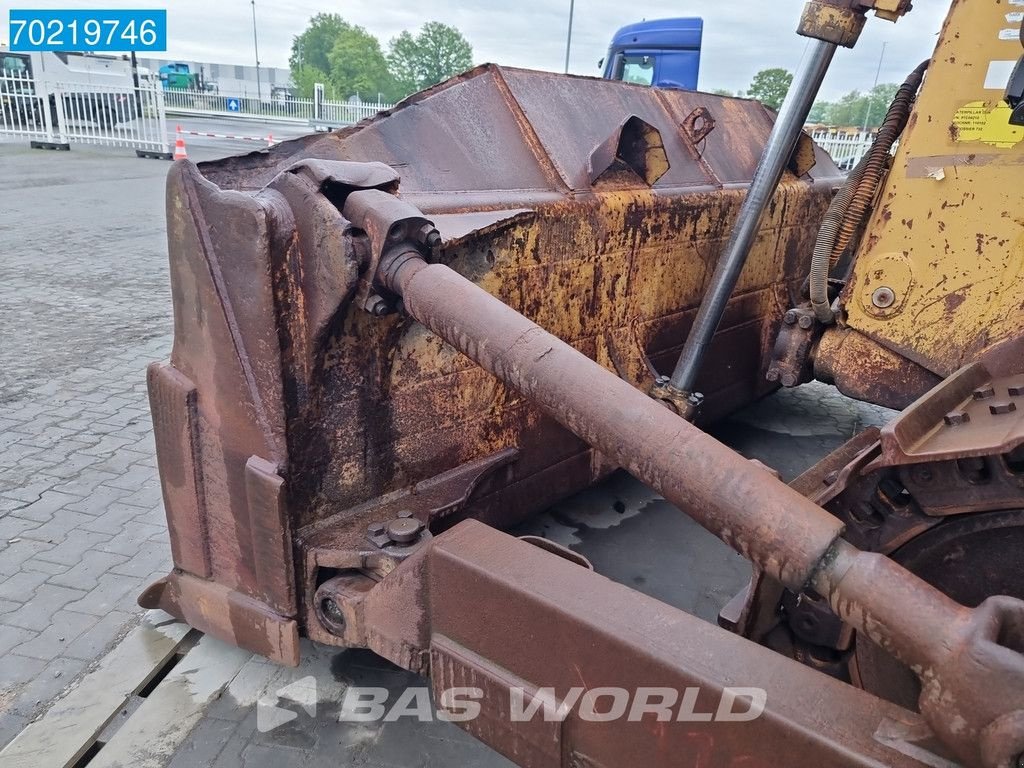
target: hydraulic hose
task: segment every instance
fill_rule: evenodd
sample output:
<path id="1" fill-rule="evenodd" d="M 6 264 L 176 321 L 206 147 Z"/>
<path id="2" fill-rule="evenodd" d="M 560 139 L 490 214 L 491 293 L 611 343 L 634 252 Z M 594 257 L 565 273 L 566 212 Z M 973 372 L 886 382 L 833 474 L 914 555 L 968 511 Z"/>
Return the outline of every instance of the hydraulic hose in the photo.
<path id="1" fill-rule="evenodd" d="M 833 323 L 834 315 L 828 296 L 828 280 L 830 268 L 834 263 L 833 254 L 842 223 L 845 219 L 857 188 L 863 176 L 867 160 L 866 154 L 858 163 L 832 201 L 821 224 L 812 256 L 809 280 L 809 298 L 817 320 L 825 325 Z"/>
<path id="2" fill-rule="evenodd" d="M 845 250 L 859 230 L 871 206 L 886 169 L 893 145 L 902 133 L 909 119 L 910 113 L 930 61 L 926 61 L 919 65 L 900 87 L 882 123 L 874 143 L 866 156 L 864 169 L 838 233 L 831 255 L 836 260 Z"/>

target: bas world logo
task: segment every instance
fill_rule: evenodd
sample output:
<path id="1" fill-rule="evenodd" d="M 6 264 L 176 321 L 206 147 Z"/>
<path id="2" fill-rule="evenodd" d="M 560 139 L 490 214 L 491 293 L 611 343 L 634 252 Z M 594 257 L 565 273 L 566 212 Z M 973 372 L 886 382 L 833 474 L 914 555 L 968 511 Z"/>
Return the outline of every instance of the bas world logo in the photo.
<path id="1" fill-rule="evenodd" d="M 527 722 L 538 719 L 548 722 L 560 722 L 572 715 L 586 722 L 610 722 L 624 719 L 631 722 L 654 719 L 659 722 L 750 722 L 760 717 L 766 709 L 767 695 L 764 689 L 747 687 L 726 687 L 717 696 L 703 695 L 700 688 L 641 687 L 634 690 L 613 687 L 571 688 L 560 699 L 552 687 L 530 690 L 517 687 L 510 688 L 507 703 L 487 702 L 482 688 L 457 687 L 442 690 L 435 706 L 430 687 L 409 687 L 402 691 L 392 704 L 390 690 L 382 687 L 349 687 L 345 691 L 338 714 L 339 721 L 355 723 L 394 722 L 402 718 L 413 718 L 421 722 L 439 721 L 459 723 L 472 721 L 479 717 L 485 705 L 491 710 L 504 711 L 511 722 Z M 318 705 L 316 679 L 310 676 L 300 679 L 261 697 L 257 703 L 257 727 L 260 732 L 268 732 L 296 719 L 300 710 L 315 719 Z"/>

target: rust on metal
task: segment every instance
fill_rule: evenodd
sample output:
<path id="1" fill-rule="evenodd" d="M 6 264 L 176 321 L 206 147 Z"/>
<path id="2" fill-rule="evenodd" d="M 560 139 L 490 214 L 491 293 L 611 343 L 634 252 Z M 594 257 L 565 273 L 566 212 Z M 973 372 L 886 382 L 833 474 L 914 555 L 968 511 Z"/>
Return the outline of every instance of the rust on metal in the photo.
<path id="1" fill-rule="evenodd" d="M 169 174 L 167 204 L 175 335 L 170 363 L 153 369 L 154 421 L 177 571 L 169 579 L 196 579 L 263 605 L 250 622 L 238 621 L 234 642 L 265 650 L 263 610 L 316 636 L 318 623 L 311 618 L 318 568 L 339 569 L 354 561 L 381 574 L 399 560 L 366 539 L 366 525 L 392 519 L 397 498 L 436 531 L 469 516 L 500 526 L 514 523 L 610 473 L 614 464 L 421 326 L 401 315 L 394 295 L 383 295 L 372 278 L 381 253 L 367 244 L 418 235 L 427 219 L 439 229 L 445 262 L 499 299 L 637 385 L 646 387 L 676 356 L 772 125 L 768 113 L 757 103 L 683 91 L 661 91 L 612 82 L 482 66 L 354 128 L 279 144 L 268 151 L 198 165 L 179 163 Z M 815 229 L 839 173 L 820 149 L 812 175 L 784 180 L 715 343 L 701 389 L 716 396 L 702 416 L 712 420 L 774 388 L 762 375 L 777 310 L 798 293 Z M 338 210 L 356 189 L 389 193 L 375 203 L 383 231 L 357 230 Z M 706 110 L 716 123 L 694 156 L 693 140 L 679 127 L 695 110 Z M 624 155 L 592 180 L 594 150 L 625 140 Z M 180 589 L 153 588 L 144 601 L 181 616 Z M 293 581 L 274 582 L 260 561 L 270 552 L 277 567 L 296 550 Z M 258 493 L 250 467 L 263 467 Z M 665 160 L 640 163 L 646 151 Z"/>

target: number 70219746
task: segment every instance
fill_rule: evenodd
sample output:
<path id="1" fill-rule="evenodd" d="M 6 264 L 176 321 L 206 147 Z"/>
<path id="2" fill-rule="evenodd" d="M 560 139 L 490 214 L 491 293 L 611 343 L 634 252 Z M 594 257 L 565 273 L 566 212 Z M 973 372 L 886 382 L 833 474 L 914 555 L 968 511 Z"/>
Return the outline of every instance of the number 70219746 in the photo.
<path id="1" fill-rule="evenodd" d="M 162 51 L 166 51 L 166 10 L 25 10 L 11 9 L 9 17 L 10 50 L 15 51 Z"/>

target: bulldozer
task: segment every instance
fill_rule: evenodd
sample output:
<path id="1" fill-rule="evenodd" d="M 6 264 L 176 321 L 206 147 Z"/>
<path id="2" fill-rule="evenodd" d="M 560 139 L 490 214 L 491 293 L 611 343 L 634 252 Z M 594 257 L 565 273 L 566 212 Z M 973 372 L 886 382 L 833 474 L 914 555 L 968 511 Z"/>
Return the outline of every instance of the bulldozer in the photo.
<path id="1" fill-rule="evenodd" d="M 933 56 L 900 87 L 870 152 L 847 176 L 801 130 L 833 56 L 868 30 L 912 13 L 908 0 L 809 0 L 798 22 L 809 48 L 778 115 L 749 100 L 484 65 L 423 92 L 360 125 L 209 163 L 175 162 L 166 187 L 174 324 L 172 357 L 147 373 L 174 568 L 139 598 L 217 637 L 285 664 L 298 664 L 300 637 L 342 648 L 365 648 L 429 679 L 439 707 L 451 705 L 450 691 L 476 691 L 480 714 L 459 725 L 519 765 L 584 768 L 1024 766 L 1024 226 L 1016 184 L 1024 157 L 1024 81 L 1017 2 L 954 0 Z M 627 470 L 752 562 L 752 580 L 712 625 L 596 574 L 585 558 L 548 540 L 508 533 L 524 520 L 619 469 Z M 828 381 L 848 396 L 901 410 L 889 425 L 861 433 L 788 485 L 707 435 L 701 427 L 783 386 Z M 661 691 L 661 706 L 632 707 L 629 717 L 594 717 L 597 699 L 614 691 Z M 582 683 L 591 694 L 548 717 L 512 717 L 509 696 L 546 713 Z"/>

